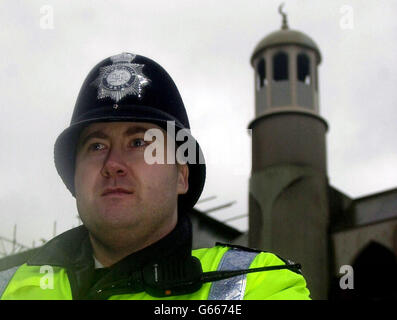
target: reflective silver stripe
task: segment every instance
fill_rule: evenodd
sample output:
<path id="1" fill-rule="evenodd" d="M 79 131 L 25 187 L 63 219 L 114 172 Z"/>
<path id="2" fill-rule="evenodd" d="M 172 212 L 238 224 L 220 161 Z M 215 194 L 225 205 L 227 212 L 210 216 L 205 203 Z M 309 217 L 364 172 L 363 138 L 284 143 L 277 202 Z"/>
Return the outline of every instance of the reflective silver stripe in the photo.
<path id="1" fill-rule="evenodd" d="M 208 300 L 242 300 L 244 296 L 246 284 L 246 274 L 237 276 L 222 280 L 213 282 L 209 293 Z M 219 271 L 232 270 L 249 269 L 252 262 L 258 253 L 254 252 L 243 251 L 238 249 L 231 248 L 224 254 L 220 263 L 217 270 Z"/>
<path id="2" fill-rule="evenodd" d="M 8 284 L 15 273 L 19 267 L 20 266 L 18 266 L 2 271 L 0 271 L 0 298 L 1 298 Z"/>

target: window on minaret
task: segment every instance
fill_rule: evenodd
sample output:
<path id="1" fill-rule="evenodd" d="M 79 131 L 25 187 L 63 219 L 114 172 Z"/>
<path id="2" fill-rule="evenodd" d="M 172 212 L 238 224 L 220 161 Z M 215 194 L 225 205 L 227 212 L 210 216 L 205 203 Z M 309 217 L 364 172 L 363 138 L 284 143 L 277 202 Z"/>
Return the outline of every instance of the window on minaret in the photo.
<path id="1" fill-rule="evenodd" d="M 263 58 L 258 62 L 257 69 L 257 88 L 259 89 L 267 85 L 266 72 L 266 64 L 264 59 Z"/>
<path id="2" fill-rule="evenodd" d="M 273 79 L 276 81 L 288 80 L 288 56 L 287 54 L 283 52 L 279 52 L 273 56 Z"/>
<path id="3" fill-rule="evenodd" d="M 297 56 L 297 73 L 298 81 L 304 82 L 305 84 L 310 85 L 311 83 L 310 66 L 310 62 L 309 58 L 306 54 L 302 53 Z"/>

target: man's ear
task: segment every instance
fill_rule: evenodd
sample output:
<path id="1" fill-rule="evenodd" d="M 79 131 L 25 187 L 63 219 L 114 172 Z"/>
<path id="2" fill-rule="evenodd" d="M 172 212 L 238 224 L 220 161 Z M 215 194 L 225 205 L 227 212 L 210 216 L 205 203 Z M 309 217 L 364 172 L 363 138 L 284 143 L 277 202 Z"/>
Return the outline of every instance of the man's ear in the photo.
<path id="1" fill-rule="evenodd" d="M 188 190 L 189 186 L 188 183 L 189 169 L 187 164 L 177 164 L 177 175 L 178 173 L 177 182 L 177 190 L 178 194 L 185 194 Z"/>

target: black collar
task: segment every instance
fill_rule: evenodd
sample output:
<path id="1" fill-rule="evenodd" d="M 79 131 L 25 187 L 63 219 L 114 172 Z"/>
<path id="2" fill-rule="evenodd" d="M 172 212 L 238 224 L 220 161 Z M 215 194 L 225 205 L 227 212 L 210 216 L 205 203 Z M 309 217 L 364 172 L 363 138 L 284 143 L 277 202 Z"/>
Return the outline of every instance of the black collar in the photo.
<path id="1" fill-rule="evenodd" d="M 59 235 L 48 242 L 37 251 L 27 262 L 28 265 L 37 265 L 35 266 L 48 265 L 69 268 L 82 263 L 87 263 L 87 259 L 92 253 L 92 248 L 89 241 L 88 232 L 84 225 L 83 225 L 67 231 Z"/>

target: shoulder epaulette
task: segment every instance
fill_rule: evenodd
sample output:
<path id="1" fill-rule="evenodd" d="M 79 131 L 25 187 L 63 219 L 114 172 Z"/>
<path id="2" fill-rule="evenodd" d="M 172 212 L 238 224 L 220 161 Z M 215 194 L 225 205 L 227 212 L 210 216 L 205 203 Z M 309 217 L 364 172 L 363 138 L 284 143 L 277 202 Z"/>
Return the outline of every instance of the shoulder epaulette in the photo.
<path id="1" fill-rule="evenodd" d="M 261 252 L 269 253 L 269 251 L 262 250 L 260 249 L 247 247 L 239 245 L 225 243 L 217 242 L 216 243 L 215 245 L 222 246 L 226 246 L 232 248 L 238 249 L 243 251 L 252 252 L 262 253 Z M 289 259 L 282 258 L 282 257 L 278 255 L 273 253 L 276 256 L 281 260 L 287 265 L 295 265 L 297 264 L 293 261 Z M 302 274 L 301 269 L 300 267 L 299 269 L 295 269 L 297 274 Z"/>
<path id="2" fill-rule="evenodd" d="M 260 249 L 247 247 L 239 245 L 225 243 L 217 242 L 216 243 L 215 245 L 220 246 L 226 246 L 232 248 L 238 249 L 243 251 L 254 252 L 260 253 L 261 252 L 268 252 Z"/>

